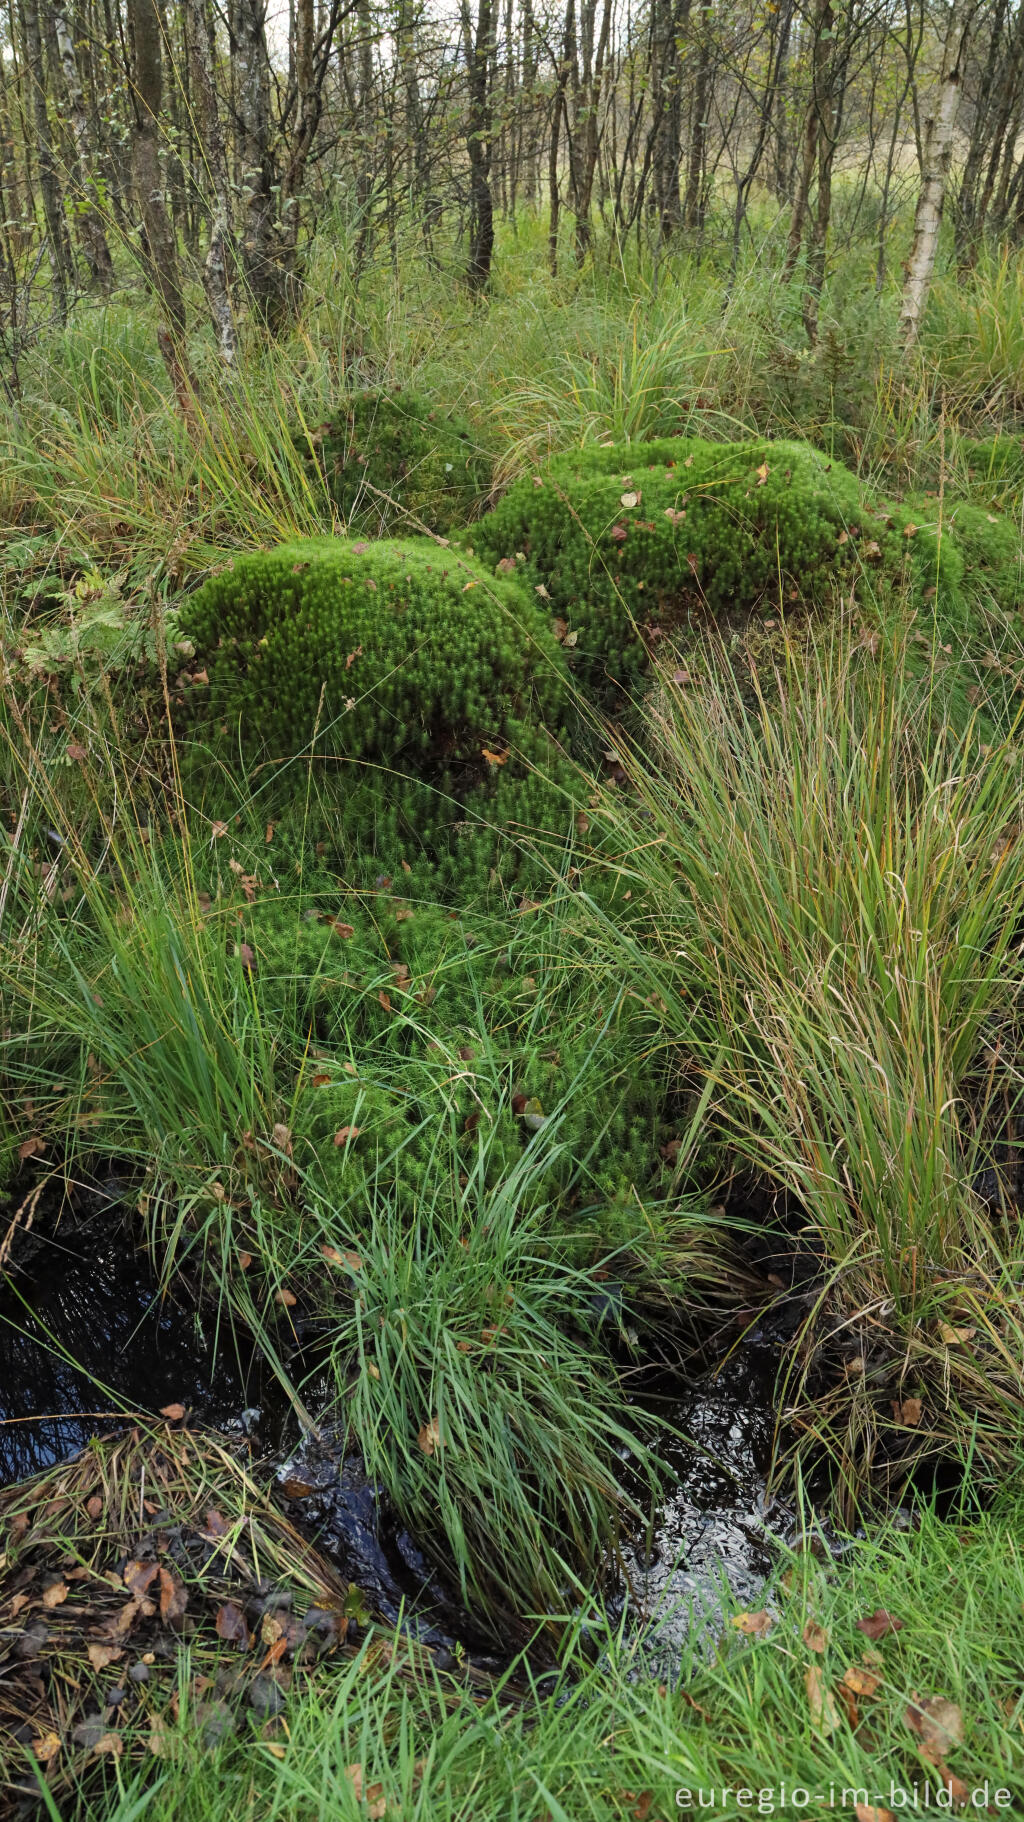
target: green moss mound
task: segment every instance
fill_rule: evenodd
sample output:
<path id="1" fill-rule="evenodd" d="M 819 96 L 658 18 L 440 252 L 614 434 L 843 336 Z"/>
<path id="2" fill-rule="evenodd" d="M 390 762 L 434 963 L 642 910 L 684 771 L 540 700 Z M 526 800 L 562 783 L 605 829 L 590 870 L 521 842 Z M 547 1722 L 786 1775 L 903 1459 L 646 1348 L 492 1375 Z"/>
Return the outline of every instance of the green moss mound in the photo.
<path id="1" fill-rule="evenodd" d="M 565 659 L 541 604 L 511 579 L 491 576 L 469 557 L 421 540 L 363 543 L 337 539 L 299 542 L 236 558 L 182 605 L 178 631 L 194 650 L 183 679 L 181 705 L 199 745 L 191 748 L 193 769 L 204 767 L 203 748 L 212 748 L 249 790 L 257 773 L 267 806 L 273 773 L 285 770 L 276 801 L 295 797 L 294 760 L 310 754 L 332 762 L 330 783 L 338 841 L 389 866 L 411 849 L 459 854 L 468 879 L 492 867 L 497 826 L 562 827 L 572 814 L 563 793 L 573 782 L 561 757 L 567 707 Z M 474 823 L 488 829 L 482 844 L 474 841 Z M 211 814 L 225 814 L 211 799 Z"/>
<path id="2" fill-rule="evenodd" d="M 642 671 L 651 642 L 692 620 L 743 618 L 763 603 L 816 605 L 855 585 L 866 603 L 873 593 L 898 587 L 923 606 L 939 593 L 958 601 L 965 572 L 953 538 L 915 520 L 907 509 L 869 501 L 853 474 L 803 443 L 713 444 L 697 440 L 665 440 L 642 446 L 591 450 L 564 457 L 517 483 L 470 534 L 473 551 L 499 572 L 517 574 L 544 599 L 594 682 L 630 686 Z"/>
<path id="3" fill-rule="evenodd" d="M 181 607 L 179 630 L 195 647 L 195 664 L 209 681 L 187 693 L 191 710 L 252 754 L 296 754 L 316 737 L 317 751 L 395 765 L 411 760 L 420 775 L 463 764 L 481 770 L 481 744 L 496 745 L 539 716 L 558 727 L 565 665 L 547 618 L 515 582 L 491 576 L 468 557 L 415 539 L 403 542 L 301 541 L 233 559 Z"/>
<path id="4" fill-rule="evenodd" d="M 332 417 L 299 445 L 312 448 L 332 499 L 349 529 L 365 530 L 376 535 L 394 527 L 408 526 L 410 514 L 431 530 L 442 533 L 468 521 L 480 507 L 490 485 L 490 472 L 475 444 L 467 421 L 417 394 L 368 391 L 350 394 Z"/>

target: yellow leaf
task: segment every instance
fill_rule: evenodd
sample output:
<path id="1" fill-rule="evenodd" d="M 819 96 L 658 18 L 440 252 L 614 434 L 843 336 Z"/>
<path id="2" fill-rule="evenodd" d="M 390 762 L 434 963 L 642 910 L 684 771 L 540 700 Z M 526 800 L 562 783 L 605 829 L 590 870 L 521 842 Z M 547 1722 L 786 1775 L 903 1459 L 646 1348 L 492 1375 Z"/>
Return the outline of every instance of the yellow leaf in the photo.
<path id="1" fill-rule="evenodd" d="M 54 1732 L 50 1731 L 39 1739 L 32 1740 L 31 1749 L 39 1763 L 48 1763 L 59 1752 L 61 1745 L 60 1737 Z"/>
<path id="2" fill-rule="evenodd" d="M 769 477 L 770 470 L 766 462 L 757 468 L 757 485 L 761 486 L 765 485 Z"/>

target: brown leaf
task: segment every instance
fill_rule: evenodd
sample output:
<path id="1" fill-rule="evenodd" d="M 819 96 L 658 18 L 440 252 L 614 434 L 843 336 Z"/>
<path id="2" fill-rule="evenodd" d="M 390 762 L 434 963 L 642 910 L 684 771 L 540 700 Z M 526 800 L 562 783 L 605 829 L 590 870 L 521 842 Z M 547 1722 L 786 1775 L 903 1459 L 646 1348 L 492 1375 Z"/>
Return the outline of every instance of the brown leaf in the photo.
<path id="1" fill-rule="evenodd" d="M 297 1302 L 297 1297 L 290 1289 L 283 1287 L 277 1290 L 275 1294 L 275 1300 L 286 1308 L 291 1308 L 295 1306 Z"/>
<path id="2" fill-rule="evenodd" d="M 69 1590 L 67 1584 L 63 1579 L 52 1583 L 43 1591 L 42 1600 L 44 1607 L 52 1609 L 64 1603 L 68 1596 Z"/>
<path id="3" fill-rule="evenodd" d="M 896 1822 L 896 1818 L 893 1812 L 887 1808 L 880 1807 L 865 1803 L 859 1803 L 854 1804 L 854 1812 L 857 1822 Z"/>
<path id="4" fill-rule="evenodd" d="M 216 820 L 211 823 L 211 834 L 214 839 L 221 839 L 227 836 L 228 832 L 228 826 L 226 822 Z"/>
<path id="5" fill-rule="evenodd" d="M 292 1135 L 291 1130 L 286 1124 L 279 1122 L 272 1127 L 271 1143 L 288 1157 L 292 1157 Z"/>
<path id="6" fill-rule="evenodd" d="M 884 1609 L 878 1608 L 870 1615 L 855 1621 L 856 1628 L 872 1641 L 876 1641 L 902 1629 L 904 1622 L 896 1618 Z"/>
<path id="7" fill-rule="evenodd" d="M 805 1624 L 802 1635 L 804 1644 L 812 1651 L 818 1653 L 824 1653 L 828 1645 L 830 1637 L 829 1631 L 810 1619 Z"/>
<path id="8" fill-rule="evenodd" d="M 417 1439 L 420 1448 L 425 1455 L 432 1456 L 441 1445 L 441 1438 L 439 1420 L 436 1416 L 420 1428 Z"/>
<path id="9" fill-rule="evenodd" d="M 812 1724 L 819 1735 L 828 1736 L 840 1725 L 840 1716 L 832 1691 L 825 1682 L 821 1668 L 812 1664 L 806 1671 L 804 1680 L 810 1709 Z"/>
<path id="10" fill-rule="evenodd" d="M 205 1514 L 205 1528 L 208 1535 L 217 1538 L 227 1535 L 228 1527 L 223 1517 L 216 1508 L 210 1507 Z"/>
<path id="11" fill-rule="evenodd" d="M 944 1322 L 940 1322 L 938 1326 L 940 1337 L 944 1344 L 951 1346 L 965 1343 L 973 1339 L 977 1331 L 975 1327 L 956 1328 Z"/>
<path id="12" fill-rule="evenodd" d="M 874 1695 L 880 1684 L 880 1678 L 870 1670 L 856 1666 L 850 1666 L 845 1670 L 842 1681 L 844 1685 L 855 1694 L 867 1698 Z"/>
<path id="13" fill-rule="evenodd" d="M 161 1407 L 159 1414 L 171 1421 L 181 1421 L 186 1416 L 186 1408 L 181 1402 L 174 1402 L 165 1407 Z"/>
<path id="14" fill-rule="evenodd" d="M 94 1521 L 98 1520 L 103 1511 L 103 1498 L 99 1495 L 92 1495 L 86 1503 L 86 1512 L 89 1518 Z"/>
<path id="15" fill-rule="evenodd" d="M 168 1623 L 173 1623 L 182 1617 L 188 1601 L 188 1594 L 180 1579 L 162 1566 L 159 1571 L 159 1605 L 161 1617 Z"/>
<path id="16" fill-rule="evenodd" d="M 345 1145 L 360 1136 L 361 1129 L 353 1125 L 347 1125 L 337 1130 L 334 1136 L 334 1144 L 338 1147 Z"/>
<path id="17" fill-rule="evenodd" d="M 918 1397 L 905 1398 L 902 1402 L 895 1400 L 891 1401 L 893 1414 L 896 1421 L 910 1427 L 915 1427 L 920 1424 L 923 1408 L 923 1400 Z"/>
<path id="18" fill-rule="evenodd" d="M 244 1649 L 249 1645 L 249 1631 L 242 1611 L 235 1602 L 228 1601 L 217 1610 L 215 1628 L 218 1637 L 227 1642 L 239 1645 Z"/>
<path id="19" fill-rule="evenodd" d="M 329 918 L 327 922 L 333 933 L 343 940 L 348 940 L 355 936 L 355 927 L 339 919 Z"/>
<path id="20" fill-rule="evenodd" d="M 97 1754 L 107 1754 L 119 1758 L 123 1752 L 123 1741 L 121 1735 L 111 1730 L 101 1735 L 94 1745 L 92 1750 Z"/>
<path id="21" fill-rule="evenodd" d="M 493 751 L 483 746 L 480 752 L 490 767 L 501 767 L 505 765 L 509 757 L 509 752 L 499 753 Z"/>
<path id="22" fill-rule="evenodd" d="M 746 1636 L 756 1636 L 766 1633 L 774 1622 L 773 1617 L 769 1612 L 763 1610 L 756 1612 L 742 1612 L 731 1617 L 731 1625 Z"/>
<path id="23" fill-rule="evenodd" d="M 628 530 L 626 526 L 620 523 L 616 523 L 611 529 L 609 534 L 612 540 L 621 543 L 625 541 L 628 535 Z"/>
<path id="24" fill-rule="evenodd" d="M 105 1669 L 110 1663 L 119 1661 L 124 1655 L 124 1648 L 107 1646 L 97 1643 L 88 1643 L 87 1648 L 87 1654 L 92 1668 L 97 1671 Z"/>
<path id="25" fill-rule="evenodd" d="M 33 1739 L 31 1743 L 31 1749 L 35 1757 L 39 1762 L 44 1764 L 48 1763 L 54 1758 L 61 1748 L 61 1742 L 58 1734 L 52 1731 L 37 1739 Z"/>
<path id="26" fill-rule="evenodd" d="M 963 1744 L 963 1718 L 961 1710 L 955 1703 L 941 1696 L 922 1697 L 912 1690 L 910 1701 L 904 1714 L 908 1726 L 920 1739 L 924 1747 L 941 1757 L 954 1746 Z"/>
<path id="27" fill-rule="evenodd" d="M 253 1258 L 251 1254 L 247 1252 L 241 1251 L 236 1256 L 238 1266 L 241 1271 L 247 1271 L 251 1266 L 253 1262 Z"/>
<path id="28" fill-rule="evenodd" d="M 24 1162 L 32 1157 L 45 1152 L 45 1142 L 39 1136 L 33 1136 L 20 1143 L 18 1149 L 18 1157 L 20 1162 Z"/>

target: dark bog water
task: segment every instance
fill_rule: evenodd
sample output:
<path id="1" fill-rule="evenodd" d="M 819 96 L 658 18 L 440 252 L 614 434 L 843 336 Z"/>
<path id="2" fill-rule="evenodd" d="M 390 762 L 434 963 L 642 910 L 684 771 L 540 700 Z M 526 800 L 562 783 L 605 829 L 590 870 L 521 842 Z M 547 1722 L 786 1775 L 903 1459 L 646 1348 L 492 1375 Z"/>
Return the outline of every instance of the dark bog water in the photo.
<path id="1" fill-rule="evenodd" d="M 244 1367 L 225 1333 L 215 1351 L 215 1324 L 184 1304 L 160 1297 L 153 1273 L 121 1224 L 91 1222 L 44 1240 L 12 1278 L 12 1286 L 0 1299 L 0 1485 L 21 1479 L 77 1451 L 92 1434 L 112 1428 L 119 1412 L 155 1413 L 168 1404 L 180 1402 L 205 1421 L 218 1425 L 260 1402 L 263 1379 L 250 1351 Z"/>
<path id="2" fill-rule="evenodd" d="M 27 1251 L 0 1300 L 0 1484 L 18 1480 L 76 1452 L 92 1434 L 115 1427 L 118 1413 L 156 1414 L 165 1405 L 181 1403 L 195 1420 L 254 1437 L 254 1446 L 277 1461 L 277 1486 L 290 1514 L 363 1592 L 371 1610 L 388 1620 L 415 1613 L 415 1628 L 427 1641 L 448 1646 L 457 1638 L 482 1652 L 471 1622 L 339 1441 L 301 1439 L 271 1375 L 226 1332 L 183 1300 L 161 1298 L 153 1274 L 109 1203 L 96 1198 L 91 1214 L 61 1222 Z M 676 1375 L 649 1379 L 642 1398 L 678 1432 L 661 1450 L 676 1480 L 653 1520 L 648 1539 L 634 1541 L 625 1552 L 629 1607 L 652 1624 L 656 1654 L 670 1659 L 690 1625 L 714 1622 L 725 1577 L 743 1604 L 755 1603 L 770 1562 L 769 1526 L 780 1517 L 766 1508 L 765 1485 L 773 1431 L 772 1391 L 778 1360 L 777 1344 L 763 1336 L 746 1340 L 717 1370 L 686 1384 Z"/>

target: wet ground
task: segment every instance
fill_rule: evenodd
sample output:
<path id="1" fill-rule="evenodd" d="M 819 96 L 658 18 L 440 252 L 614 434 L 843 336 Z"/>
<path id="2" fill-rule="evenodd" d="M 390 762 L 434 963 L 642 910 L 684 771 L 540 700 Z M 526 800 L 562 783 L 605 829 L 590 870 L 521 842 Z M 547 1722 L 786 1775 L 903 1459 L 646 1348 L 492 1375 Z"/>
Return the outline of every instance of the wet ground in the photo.
<path id="1" fill-rule="evenodd" d="M 278 1491 L 287 1512 L 363 1592 L 371 1610 L 391 1621 L 405 1614 L 422 1640 L 446 1650 L 459 1638 L 479 1658 L 487 1649 L 456 1601 L 336 1438 L 287 1440 L 288 1419 L 271 1376 L 191 1306 L 162 1297 L 126 1226 L 98 1206 L 79 1225 L 71 1221 L 37 1244 L 12 1277 L 16 1289 L 0 1298 L 0 1485 L 22 1478 L 76 1452 L 93 1432 L 112 1429 L 118 1412 L 155 1414 L 168 1404 L 183 1404 L 196 1419 L 253 1440 L 259 1453 L 276 1450 Z M 771 1561 L 771 1535 L 786 1530 L 786 1515 L 766 1503 L 766 1483 L 774 1426 L 772 1391 L 779 1357 L 777 1339 L 755 1330 L 714 1370 L 690 1382 L 662 1374 L 646 1384 L 642 1401 L 667 1419 L 675 1434 L 661 1450 L 675 1480 L 645 1539 L 634 1541 L 625 1552 L 628 1606 L 650 1626 L 653 1655 L 668 1664 L 689 1627 L 714 1625 L 725 1581 L 743 1605 L 754 1605 Z"/>

